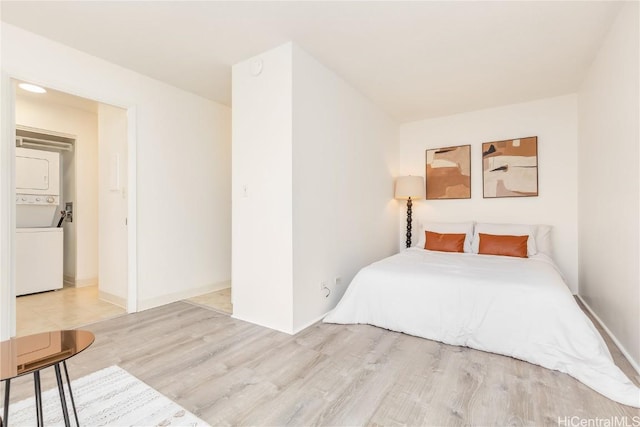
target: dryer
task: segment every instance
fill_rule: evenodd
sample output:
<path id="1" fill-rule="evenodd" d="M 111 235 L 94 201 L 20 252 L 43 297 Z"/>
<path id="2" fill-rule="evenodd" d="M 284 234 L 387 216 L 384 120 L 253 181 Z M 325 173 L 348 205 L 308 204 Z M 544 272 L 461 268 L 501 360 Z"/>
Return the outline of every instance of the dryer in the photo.
<path id="1" fill-rule="evenodd" d="M 16 147 L 16 224 L 17 228 L 30 227 L 52 227 L 60 199 L 60 154 L 56 152 Z"/>

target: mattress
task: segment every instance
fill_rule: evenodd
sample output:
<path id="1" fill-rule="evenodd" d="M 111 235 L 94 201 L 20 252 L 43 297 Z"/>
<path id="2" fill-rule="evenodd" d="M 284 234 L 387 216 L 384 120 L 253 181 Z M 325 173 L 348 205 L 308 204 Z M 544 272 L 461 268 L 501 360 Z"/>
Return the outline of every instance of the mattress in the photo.
<path id="1" fill-rule="evenodd" d="M 343 324 L 368 324 L 449 344 L 463 346 L 513 357 L 570 375 L 608 398 L 627 405 L 640 407 L 640 391 L 614 363 L 604 341 L 591 321 L 579 308 L 556 266 L 550 258 L 540 254 L 530 258 L 519 258 L 461 253 L 434 252 L 417 248 L 412 248 L 365 267 L 356 275 L 336 308 L 324 318 L 325 322 Z"/>

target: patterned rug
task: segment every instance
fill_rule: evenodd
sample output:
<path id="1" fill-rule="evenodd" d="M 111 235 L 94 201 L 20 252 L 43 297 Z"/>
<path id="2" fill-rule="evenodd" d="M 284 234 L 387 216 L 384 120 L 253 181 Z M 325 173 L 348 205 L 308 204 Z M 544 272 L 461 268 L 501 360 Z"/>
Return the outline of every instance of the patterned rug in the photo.
<path id="1" fill-rule="evenodd" d="M 130 374 L 117 366 L 111 366 L 73 381 L 72 385 L 79 421 L 82 426 L 209 426 L 204 421 Z M 9 426 L 36 425 L 35 397 L 32 397 L 10 405 L 9 418 Z M 49 426 L 63 426 L 64 422 L 57 387 L 43 392 L 43 403 L 44 425 Z M 76 425 L 67 388 L 65 383 L 65 391 L 70 414 L 71 426 Z"/>

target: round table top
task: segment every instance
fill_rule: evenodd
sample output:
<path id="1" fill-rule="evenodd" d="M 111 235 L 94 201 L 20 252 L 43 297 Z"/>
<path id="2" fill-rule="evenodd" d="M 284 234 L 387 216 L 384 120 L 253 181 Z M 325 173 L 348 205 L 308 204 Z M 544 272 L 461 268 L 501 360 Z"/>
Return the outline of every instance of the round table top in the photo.
<path id="1" fill-rule="evenodd" d="M 13 338 L 9 340 L 0 342 L 0 380 L 5 380 L 31 373 L 62 362 L 86 349 L 94 342 L 95 337 L 92 332 L 80 330 L 60 330 Z"/>

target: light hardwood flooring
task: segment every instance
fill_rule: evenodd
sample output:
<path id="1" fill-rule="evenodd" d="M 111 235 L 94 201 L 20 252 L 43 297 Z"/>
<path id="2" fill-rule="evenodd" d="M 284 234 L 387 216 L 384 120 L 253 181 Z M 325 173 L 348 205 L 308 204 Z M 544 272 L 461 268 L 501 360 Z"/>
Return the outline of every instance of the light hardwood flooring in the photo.
<path id="1" fill-rule="evenodd" d="M 76 288 L 70 287 L 59 290 L 17 297 L 16 302 L 16 336 L 23 336 L 52 330 L 76 328 L 88 324 L 125 314 L 126 310 L 113 304 L 98 299 L 98 285 Z"/>
<path id="2" fill-rule="evenodd" d="M 86 327 L 96 334 L 96 342 L 84 352 L 69 360 L 70 375 L 75 379 L 115 363 L 213 425 L 384 425 L 388 426 L 405 425 L 558 425 L 559 420 L 575 416 L 585 419 L 640 416 L 640 411 L 611 401 L 566 375 L 511 358 L 461 347 L 447 345 L 366 325 L 339 325 L 318 323 L 293 336 L 234 319 L 229 316 L 185 302 L 178 302 L 158 308 L 97 323 Z M 12 402 L 33 395 L 32 379 L 22 377 L 12 383 Z M 43 388 L 54 387 L 53 369 L 43 371 Z"/>
<path id="3" fill-rule="evenodd" d="M 625 374 L 629 378 L 638 386 L 640 386 L 640 374 L 631 365 L 610 337 L 603 329 L 598 322 L 589 312 L 580 300 L 576 296 L 576 302 L 596 327 L 605 341 L 616 364 Z"/>
<path id="4" fill-rule="evenodd" d="M 231 315 L 233 311 L 231 300 L 231 288 L 227 288 L 218 291 L 212 292 L 191 298 L 187 299 L 186 301 L 199 305 L 217 310 Z"/>

